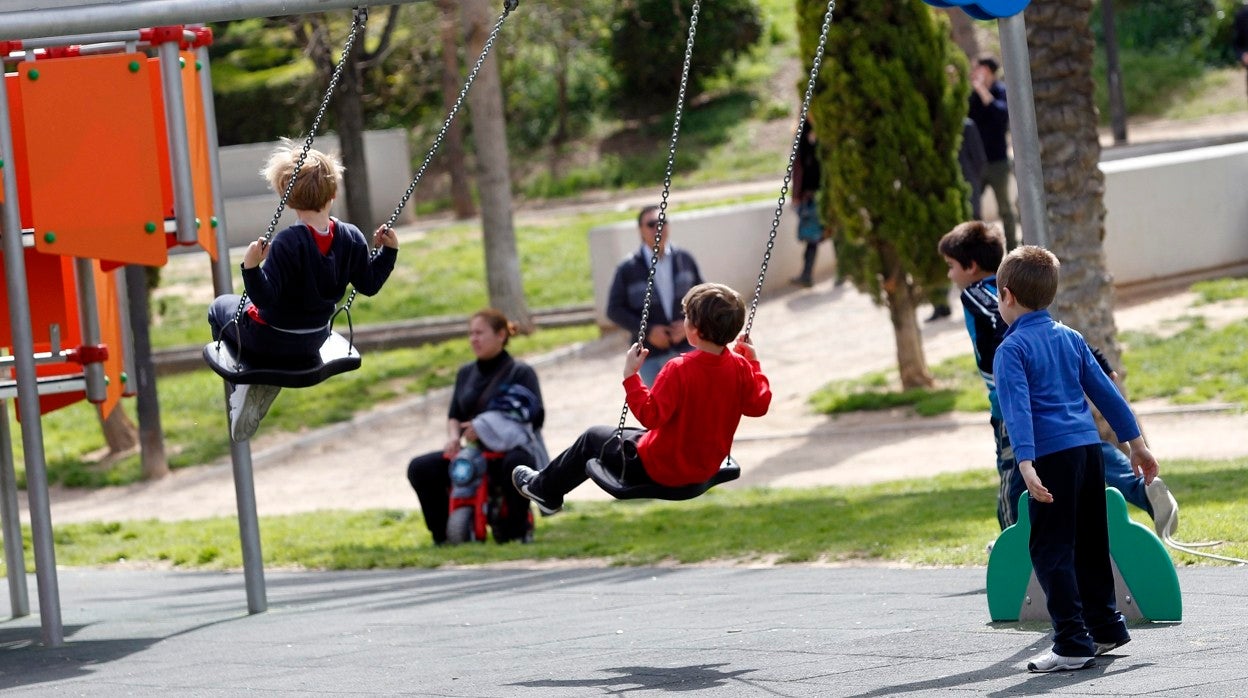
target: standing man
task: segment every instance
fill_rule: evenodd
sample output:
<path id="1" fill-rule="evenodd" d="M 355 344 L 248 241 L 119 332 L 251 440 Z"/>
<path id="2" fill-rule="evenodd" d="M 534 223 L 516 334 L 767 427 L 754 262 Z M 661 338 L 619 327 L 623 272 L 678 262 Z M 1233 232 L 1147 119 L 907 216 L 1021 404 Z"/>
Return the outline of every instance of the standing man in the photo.
<path id="1" fill-rule="evenodd" d="M 979 132 L 987 158 L 983 171 L 983 185 L 993 191 L 1006 239 L 1007 251 L 1018 246 L 1018 241 L 1014 213 L 1011 206 L 1009 186 L 1011 165 L 1008 155 L 1006 138 L 1009 127 L 1006 87 L 997 77 L 999 65 L 995 58 L 985 55 L 977 59 L 971 73 L 972 91 L 969 98 L 969 116 L 974 122 Z"/>
<path id="2" fill-rule="evenodd" d="M 691 254 L 670 243 L 671 221 L 667 219 L 664 226 L 662 246 L 655 269 L 654 286 L 643 345 L 650 351 L 639 371 L 642 382 L 651 387 L 659 371 L 668 360 L 692 349 L 685 336 L 681 302 L 688 290 L 704 281 Z M 614 323 L 636 338 L 639 331 L 659 220 L 659 206 L 650 205 L 642 209 L 637 217 L 641 242 L 640 248 L 617 266 L 608 299 L 607 315 Z"/>
<path id="3" fill-rule="evenodd" d="M 1232 45 L 1236 60 L 1243 66 L 1248 67 L 1248 0 L 1236 12 L 1233 19 L 1232 34 Z"/>

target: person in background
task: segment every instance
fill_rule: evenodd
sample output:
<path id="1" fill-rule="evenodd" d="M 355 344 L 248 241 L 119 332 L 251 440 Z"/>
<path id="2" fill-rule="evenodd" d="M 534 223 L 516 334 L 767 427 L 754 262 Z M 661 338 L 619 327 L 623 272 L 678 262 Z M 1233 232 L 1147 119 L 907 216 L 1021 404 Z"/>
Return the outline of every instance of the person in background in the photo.
<path id="1" fill-rule="evenodd" d="M 986 55 L 978 58 L 971 70 L 971 87 L 968 115 L 977 127 L 987 158 L 983 173 L 983 186 L 992 189 L 1005 236 L 1008 251 L 1018 246 L 1015 216 L 1010 201 L 1010 180 L 1011 164 L 1008 154 L 1007 137 L 1009 121 L 1006 86 L 997 76 L 999 65 L 995 58 Z"/>
<path id="2" fill-rule="evenodd" d="M 639 371 L 644 385 L 651 386 L 660 369 L 670 359 L 689 351 L 692 347 L 686 339 L 683 321 L 685 316 L 680 302 L 689 290 L 703 281 L 698 265 L 690 253 L 673 245 L 670 236 L 672 227 L 669 219 L 665 221 L 661 249 L 655 267 L 654 284 L 643 347 L 649 352 Z M 634 337 L 639 334 L 659 223 L 659 206 L 643 207 L 637 218 L 641 244 L 638 250 L 617 266 L 608 297 L 607 315 L 615 324 Z"/>

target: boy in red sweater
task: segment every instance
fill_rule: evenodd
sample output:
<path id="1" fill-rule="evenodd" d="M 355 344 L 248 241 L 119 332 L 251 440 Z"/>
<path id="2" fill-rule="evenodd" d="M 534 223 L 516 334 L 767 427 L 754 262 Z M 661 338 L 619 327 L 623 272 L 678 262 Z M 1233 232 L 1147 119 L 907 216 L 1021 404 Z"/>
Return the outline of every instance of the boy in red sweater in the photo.
<path id="1" fill-rule="evenodd" d="M 686 337 L 695 350 L 671 359 L 658 374 L 652 389 L 645 386 L 637 372 L 648 352 L 635 342 L 626 355 L 623 380 L 628 407 L 645 429 L 625 428 L 617 440 L 615 427 L 593 426 L 540 472 L 521 465 L 512 471 L 513 484 L 522 494 L 534 501 L 545 516 L 561 510 L 564 496 L 587 479 L 585 465 L 590 459 L 601 458 L 604 466 L 618 470 L 628 461 L 643 467 L 630 469 L 631 480 L 644 482 L 644 477 L 662 486 L 676 487 L 710 480 L 728 454 L 741 416 L 759 417 L 767 413 L 771 398 L 769 383 L 761 370 L 748 336 L 737 337 L 744 323 L 745 303 L 735 291 L 721 284 L 705 283 L 692 287 L 682 300 Z M 731 350 L 726 346 L 736 338 Z"/>

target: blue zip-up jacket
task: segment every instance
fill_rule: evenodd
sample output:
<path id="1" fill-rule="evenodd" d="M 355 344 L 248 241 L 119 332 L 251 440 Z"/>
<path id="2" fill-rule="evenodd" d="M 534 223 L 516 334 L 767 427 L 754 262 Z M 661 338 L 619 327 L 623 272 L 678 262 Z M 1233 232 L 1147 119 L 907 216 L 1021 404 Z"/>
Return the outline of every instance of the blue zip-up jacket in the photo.
<path id="1" fill-rule="evenodd" d="M 1072 447 L 1097 444 L 1101 441 L 1085 394 L 1100 410 L 1121 442 L 1129 441 L 1141 435 L 1137 423 L 1126 401 L 1098 363 L 1086 342 L 1079 333 L 1054 320 L 1046 309 L 1021 315 L 1006 331 L 1004 340 L 997 349 L 993 371 L 1002 412 L 1017 461 L 1031 460 Z"/>
<path id="2" fill-rule="evenodd" d="M 1003 338 L 1006 326 L 998 311 L 999 299 L 995 275 L 974 282 L 961 291 L 960 299 L 963 306 L 966 325 L 973 345 L 977 367 L 987 387 L 991 416 L 997 420 L 1002 417 L 993 374 L 993 366 L 996 350 Z"/>

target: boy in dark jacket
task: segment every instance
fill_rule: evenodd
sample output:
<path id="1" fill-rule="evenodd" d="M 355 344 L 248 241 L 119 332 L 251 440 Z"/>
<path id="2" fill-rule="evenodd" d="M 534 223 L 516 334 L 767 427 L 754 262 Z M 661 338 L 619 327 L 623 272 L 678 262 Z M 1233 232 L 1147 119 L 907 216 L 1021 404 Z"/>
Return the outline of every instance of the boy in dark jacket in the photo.
<path id="1" fill-rule="evenodd" d="M 374 258 L 359 228 L 329 215 L 343 169 L 337 159 L 311 148 L 295 174 L 302 148 L 287 139 L 272 153 L 262 172 L 275 192 L 290 191 L 287 203 L 300 222 L 276 233 L 269 243 L 262 237 L 249 244 L 241 264 L 243 281 L 249 300 L 238 320 L 237 334 L 233 329 L 225 333 L 225 340 L 240 345 L 234 348 L 255 364 L 284 367 L 319 364 L 319 349 L 330 334 L 329 322 L 349 284 L 368 297 L 378 292 L 393 269 L 399 244 L 394 231 L 382 225 L 374 233 L 373 244 L 382 250 Z M 229 407 L 231 438 L 238 443 L 250 439 L 281 388 L 264 385 L 236 385 L 230 395 Z M 227 294 L 217 297 L 207 312 L 214 342 L 221 338 L 223 329 L 233 321 L 241 298 L 236 294 Z"/>

